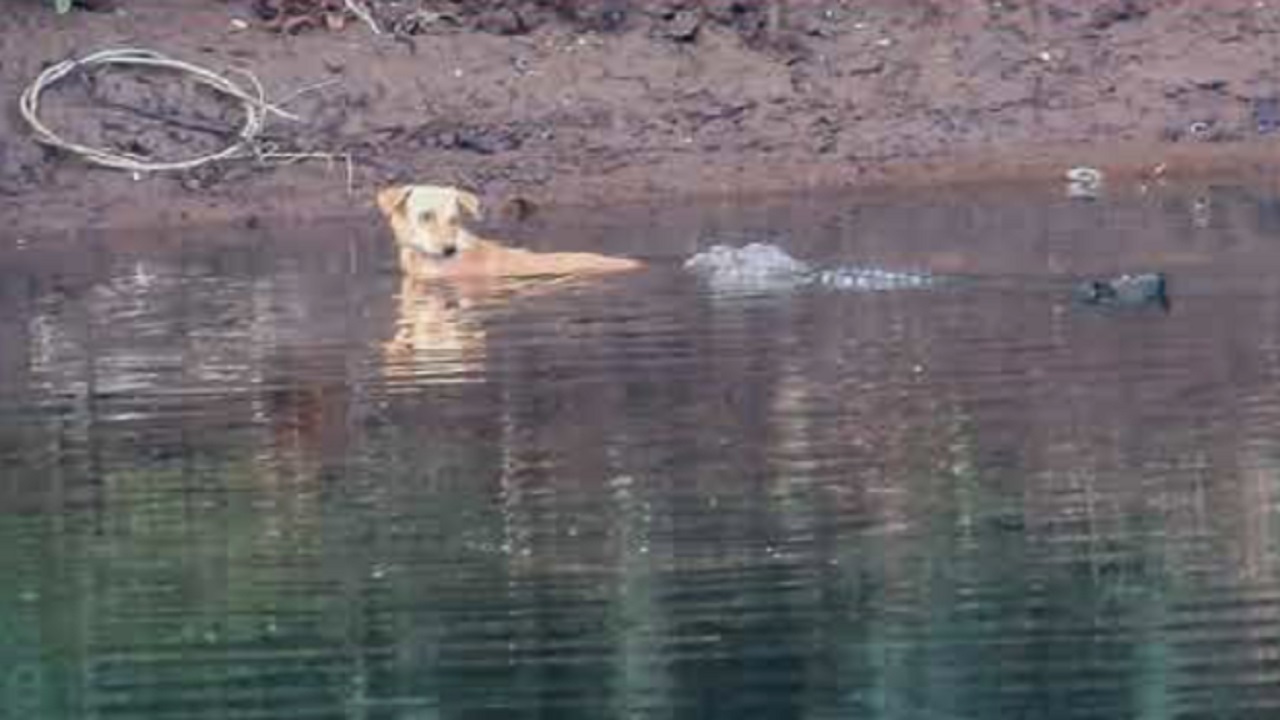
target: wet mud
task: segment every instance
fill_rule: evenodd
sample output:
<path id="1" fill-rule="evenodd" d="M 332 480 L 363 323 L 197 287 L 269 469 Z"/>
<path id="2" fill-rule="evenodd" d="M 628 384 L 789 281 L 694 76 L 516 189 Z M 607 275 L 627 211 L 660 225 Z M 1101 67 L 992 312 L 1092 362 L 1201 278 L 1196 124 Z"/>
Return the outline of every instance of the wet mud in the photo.
<path id="1" fill-rule="evenodd" d="M 452 2 L 372 0 L 367 20 L 321 0 L 266 0 L 97 2 L 61 17 L 37 0 L 20 0 L 0 18 L 0 80 L 13 99 L 48 64 L 106 47 L 145 47 L 227 73 L 250 71 L 298 120 L 271 119 L 256 147 L 305 159 L 265 162 L 246 159 L 172 173 L 137 176 L 89 166 L 80 158 L 36 144 L 16 110 L 0 116 L 0 219 L 22 231 L 183 223 L 209 220 L 373 214 L 372 191 L 387 182 L 455 183 L 478 191 L 494 206 L 518 209 L 681 197 L 1017 178 L 1059 182 L 1066 167 L 1096 164 L 1117 180 L 1153 183 L 1193 172 L 1270 173 L 1268 157 L 1280 124 L 1280 10 L 1270 4 L 1140 0 L 1074 3 L 1025 0 L 768 2 L 641 0 Z M 162 73 L 108 69 L 75 76 L 48 90 L 41 109 L 47 123 L 69 138 L 148 158 L 194 157 L 226 146 L 239 130 L 244 108 Z"/>

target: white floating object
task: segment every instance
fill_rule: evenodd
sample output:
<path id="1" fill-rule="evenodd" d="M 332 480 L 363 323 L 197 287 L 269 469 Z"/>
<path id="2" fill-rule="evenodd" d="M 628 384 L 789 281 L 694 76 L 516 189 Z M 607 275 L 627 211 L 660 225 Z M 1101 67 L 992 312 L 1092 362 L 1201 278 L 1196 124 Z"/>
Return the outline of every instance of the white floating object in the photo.
<path id="1" fill-rule="evenodd" d="M 1102 171 L 1095 168 L 1084 166 L 1070 168 L 1065 174 L 1068 182 L 1067 193 L 1069 197 L 1074 198 L 1092 199 L 1097 197 L 1101 194 L 1104 178 Z"/>

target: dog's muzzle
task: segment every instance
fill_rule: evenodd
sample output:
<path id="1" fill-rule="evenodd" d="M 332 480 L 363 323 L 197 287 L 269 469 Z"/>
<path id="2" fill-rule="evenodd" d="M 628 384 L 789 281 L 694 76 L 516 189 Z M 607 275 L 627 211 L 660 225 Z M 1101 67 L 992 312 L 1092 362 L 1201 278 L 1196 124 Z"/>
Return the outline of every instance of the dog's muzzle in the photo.
<path id="1" fill-rule="evenodd" d="M 417 254 L 427 259 L 434 261 L 442 261 L 457 257 L 459 249 L 456 245 L 452 245 L 446 246 L 437 250 L 430 250 L 420 246 L 414 245 L 412 248 Z"/>

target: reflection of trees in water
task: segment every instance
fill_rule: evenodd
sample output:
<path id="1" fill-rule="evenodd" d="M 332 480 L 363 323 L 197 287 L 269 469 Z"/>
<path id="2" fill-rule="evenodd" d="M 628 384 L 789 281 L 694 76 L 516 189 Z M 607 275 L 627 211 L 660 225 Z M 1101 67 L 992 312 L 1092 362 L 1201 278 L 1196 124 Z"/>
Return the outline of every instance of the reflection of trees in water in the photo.
<path id="1" fill-rule="evenodd" d="M 338 319 L 306 315 L 349 282 L 329 275 L 176 284 L 161 266 L 144 289 L 130 272 L 86 297 L 12 305 L 28 322 L 2 330 L 32 354 L 21 364 L 5 349 L 6 395 L 56 407 L 33 424 L 0 420 L 0 454 L 27 472 L 6 474 L 3 492 L 45 512 L 0 519 L 1 549 L 16 581 L 1 599 L 10 693 L 65 714 L 173 706 L 213 712 L 236 703 L 283 717 L 340 707 L 353 717 L 390 713 L 594 716 L 632 712 L 706 717 L 751 715 L 892 717 L 1120 714 L 1145 718 L 1267 704 L 1275 631 L 1272 521 L 1276 471 L 1277 287 L 1255 297 L 1186 297 L 1169 317 L 1081 315 L 1050 294 L 809 296 L 712 306 L 690 295 L 663 305 L 663 328 L 580 329 L 591 299 L 539 306 L 487 330 L 482 383 L 379 385 L 375 339 L 359 334 L 390 307 Z M 1231 697 L 1231 683 L 1252 683 L 1256 694 Z"/>
<path id="2" fill-rule="evenodd" d="M 276 277 L 255 283 L 187 267 L 141 262 L 111 265 L 89 286 L 49 292 L 27 308 L 28 343 L 3 348 L 5 355 L 23 352 L 30 381 L 24 391 L 22 483 L 3 488 L 7 507 L 42 507 L 38 523 L 24 523 L 7 549 L 44 562 L 19 575 L 14 598 L 31 621 L 34 645 L 4 644 L 13 651 L 38 647 L 44 682 L 39 697 L 6 698 L 5 708 L 38 707 L 30 716 L 65 717 L 176 706 L 189 713 L 224 712 L 228 706 L 269 706 L 301 685 L 314 685 L 313 707 L 340 706 L 347 669 L 329 636 L 335 600 L 318 580 L 317 448 L 301 440 L 314 413 L 297 403 L 261 403 L 248 389 L 260 386 L 269 361 L 260 351 L 280 342 L 281 307 L 302 299 Z M 264 391 L 271 400 L 289 396 L 289 389 Z M 299 702 L 281 716 L 307 709 Z"/>
<path id="3" fill-rule="evenodd" d="M 1253 436 L 1265 437 L 1276 427 L 1267 403 L 1247 400 L 1274 375 L 1274 362 L 1265 371 L 1248 344 L 1268 334 L 1258 316 L 1271 300 L 1234 307 L 1226 324 L 1221 303 L 1185 309 L 1176 326 L 1159 319 L 1073 318 L 1056 336 L 1026 332 L 988 354 L 947 330 L 945 313 L 925 312 L 930 320 L 904 334 L 862 315 L 861 339 L 882 338 L 908 357 L 845 346 L 834 356 L 875 378 L 859 387 L 857 371 L 822 372 L 823 358 L 785 356 L 759 393 L 772 394 L 773 436 L 744 423 L 737 434 L 773 462 L 768 510 L 779 514 L 785 552 L 794 564 L 825 568 L 832 559 L 819 549 L 823 531 L 855 557 L 830 584 L 816 571 L 805 588 L 819 596 L 842 597 L 841 586 L 873 593 L 872 612 L 895 611 L 867 622 L 863 633 L 832 634 L 832 653 L 809 652 L 819 669 L 843 653 L 863 686 L 827 696 L 872 698 L 886 715 L 925 706 L 972 709 L 974 715 L 1040 703 L 1070 707 L 1072 696 L 1157 714 L 1179 690 L 1195 695 L 1196 679 L 1177 676 L 1177 655 L 1203 646 L 1169 643 L 1170 628 L 1193 613 L 1199 586 L 1238 582 L 1251 562 L 1234 560 L 1220 541 L 1240 542 L 1257 561 L 1269 562 L 1270 477 L 1243 487 Z M 1033 329 L 1060 310 L 1045 306 L 1004 312 L 1011 327 Z M 839 329 L 826 324 L 803 342 L 778 341 L 813 351 Z M 1261 418 L 1235 418 L 1236 407 L 1268 409 Z M 868 458 L 852 450 L 870 433 Z M 847 516 L 822 515 L 843 500 Z M 1218 608 L 1207 610 L 1208 622 L 1227 620 Z M 865 648 L 867 657 L 848 659 L 848 647 Z M 839 526 L 854 517 L 874 529 Z M 816 600 L 806 608 L 820 618 Z M 768 564 L 758 557 L 744 567 Z"/>

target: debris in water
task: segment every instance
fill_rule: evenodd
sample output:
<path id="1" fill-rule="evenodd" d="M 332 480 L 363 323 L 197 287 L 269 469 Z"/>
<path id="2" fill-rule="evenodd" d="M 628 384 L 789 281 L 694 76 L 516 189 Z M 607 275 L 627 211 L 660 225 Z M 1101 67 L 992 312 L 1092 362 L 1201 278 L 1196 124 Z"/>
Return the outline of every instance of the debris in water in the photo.
<path id="1" fill-rule="evenodd" d="M 1104 176 L 1101 170 L 1092 167 L 1080 166 L 1069 169 L 1065 174 L 1068 182 L 1067 193 L 1069 197 L 1081 199 L 1095 199 L 1101 194 Z"/>

